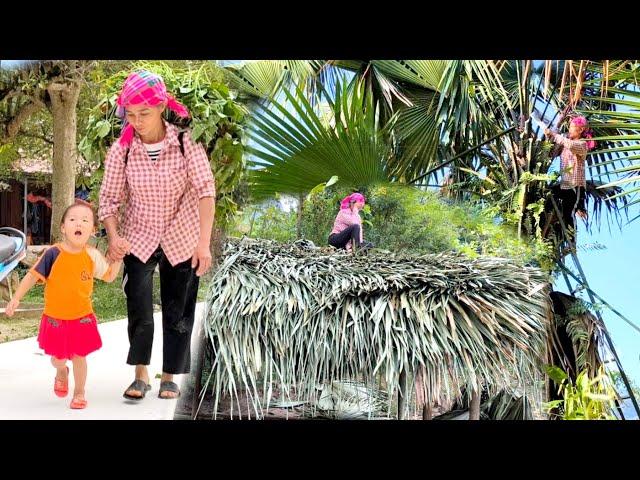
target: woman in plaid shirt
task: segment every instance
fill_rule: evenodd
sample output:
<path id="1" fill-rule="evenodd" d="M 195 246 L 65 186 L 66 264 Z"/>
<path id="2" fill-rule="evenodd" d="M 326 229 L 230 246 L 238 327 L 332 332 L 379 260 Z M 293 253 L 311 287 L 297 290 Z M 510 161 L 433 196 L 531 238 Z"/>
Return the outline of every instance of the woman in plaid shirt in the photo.
<path id="1" fill-rule="evenodd" d="M 574 215 L 576 214 L 586 220 L 587 214 L 585 206 L 585 189 L 586 185 L 585 168 L 587 152 L 595 146 L 595 141 L 589 139 L 593 136 L 588 128 L 588 123 L 585 117 L 577 116 L 571 120 L 567 137 L 554 132 L 547 127 L 544 134 L 555 143 L 556 147 L 552 152 L 552 157 L 560 155 L 561 159 L 561 182 L 559 188 L 554 188 L 554 194 L 559 200 L 565 226 L 569 229 L 571 238 L 575 238 L 575 228 Z"/>
<path id="2" fill-rule="evenodd" d="M 162 78 L 148 71 L 138 71 L 128 75 L 118 99 L 118 115 L 125 120 L 121 136 L 109 150 L 105 163 L 105 171 L 100 193 L 99 217 L 106 227 L 109 245 L 108 257 L 115 260 L 124 258 L 123 288 L 127 298 L 129 349 L 127 363 L 135 366 L 135 380 L 124 393 L 125 398 L 140 400 L 151 389 L 147 366 L 150 362 L 154 329 L 152 295 L 153 273 L 159 264 L 163 330 L 163 365 L 159 396 L 163 398 L 176 398 L 180 393 L 172 375 L 188 373 L 190 366 L 190 344 L 199 279 L 211 266 L 210 239 L 214 216 L 215 184 L 208 158 L 203 146 L 193 141 L 189 130 L 184 133 L 180 142 L 178 128 L 162 119 L 162 113 L 167 107 L 181 117 L 188 117 L 188 111 L 167 92 Z"/>

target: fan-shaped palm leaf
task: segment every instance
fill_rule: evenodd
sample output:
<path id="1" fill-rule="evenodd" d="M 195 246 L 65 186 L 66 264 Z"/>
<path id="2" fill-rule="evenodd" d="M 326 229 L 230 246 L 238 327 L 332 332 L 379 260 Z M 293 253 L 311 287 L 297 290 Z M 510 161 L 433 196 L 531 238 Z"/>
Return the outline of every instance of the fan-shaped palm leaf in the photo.
<path id="1" fill-rule="evenodd" d="M 313 108 L 299 86 L 294 93 L 284 91 L 287 104 L 274 99 L 269 106 L 261 106 L 254 114 L 249 134 L 256 145 L 248 150 L 254 157 L 252 164 L 254 168 L 251 172 L 252 193 L 258 198 L 270 197 L 278 193 L 298 194 L 306 192 L 337 175 L 341 184 L 356 187 L 387 180 L 386 161 L 389 155 L 389 148 L 382 139 L 376 120 L 377 110 L 370 95 L 366 96 L 364 86 L 357 86 L 350 95 L 344 83 L 339 83 L 335 99 L 326 97 L 332 108 L 335 126 L 323 124 L 322 114 Z"/>

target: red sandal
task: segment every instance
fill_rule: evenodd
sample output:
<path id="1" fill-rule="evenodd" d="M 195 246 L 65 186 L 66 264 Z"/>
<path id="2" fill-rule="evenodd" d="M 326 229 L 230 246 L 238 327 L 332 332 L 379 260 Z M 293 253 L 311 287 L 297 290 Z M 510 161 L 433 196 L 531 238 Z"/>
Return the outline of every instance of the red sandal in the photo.
<path id="1" fill-rule="evenodd" d="M 54 393 L 59 397 L 66 397 L 68 393 L 68 383 L 69 369 L 70 368 L 66 367 L 67 371 L 67 380 L 59 380 L 56 375 L 54 382 Z"/>
<path id="2" fill-rule="evenodd" d="M 80 398 L 80 396 L 74 396 L 70 404 L 70 408 L 73 409 L 82 409 L 86 408 L 87 404 L 87 402 L 84 398 Z"/>

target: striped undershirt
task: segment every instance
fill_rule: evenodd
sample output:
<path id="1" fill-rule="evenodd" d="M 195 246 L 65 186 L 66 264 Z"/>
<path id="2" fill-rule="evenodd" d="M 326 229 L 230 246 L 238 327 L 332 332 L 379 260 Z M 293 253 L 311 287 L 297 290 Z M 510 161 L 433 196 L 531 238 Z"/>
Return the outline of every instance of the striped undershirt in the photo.
<path id="1" fill-rule="evenodd" d="M 157 143 L 149 144 L 143 143 L 149 157 L 152 161 L 156 161 L 158 158 L 162 150 L 164 144 L 164 140 L 161 141 Z"/>

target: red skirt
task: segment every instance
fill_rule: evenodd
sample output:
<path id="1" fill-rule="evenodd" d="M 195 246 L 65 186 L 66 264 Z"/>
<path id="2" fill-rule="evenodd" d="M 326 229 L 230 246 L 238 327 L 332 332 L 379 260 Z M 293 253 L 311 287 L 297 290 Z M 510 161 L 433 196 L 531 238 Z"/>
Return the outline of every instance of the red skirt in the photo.
<path id="1" fill-rule="evenodd" d="M 94 314 L 92 313 L 81 318 L 72 320 L 62 320 L 56 319 L 44 314 L 42 316 L 38 337 L 38 345 L 44 350 L 46 354 L 51 355 L 59 359 L 71 359 L 75 355 L 83 357 L 101 348 L 102 342 L 97 327 L 97 320 Z"/>

